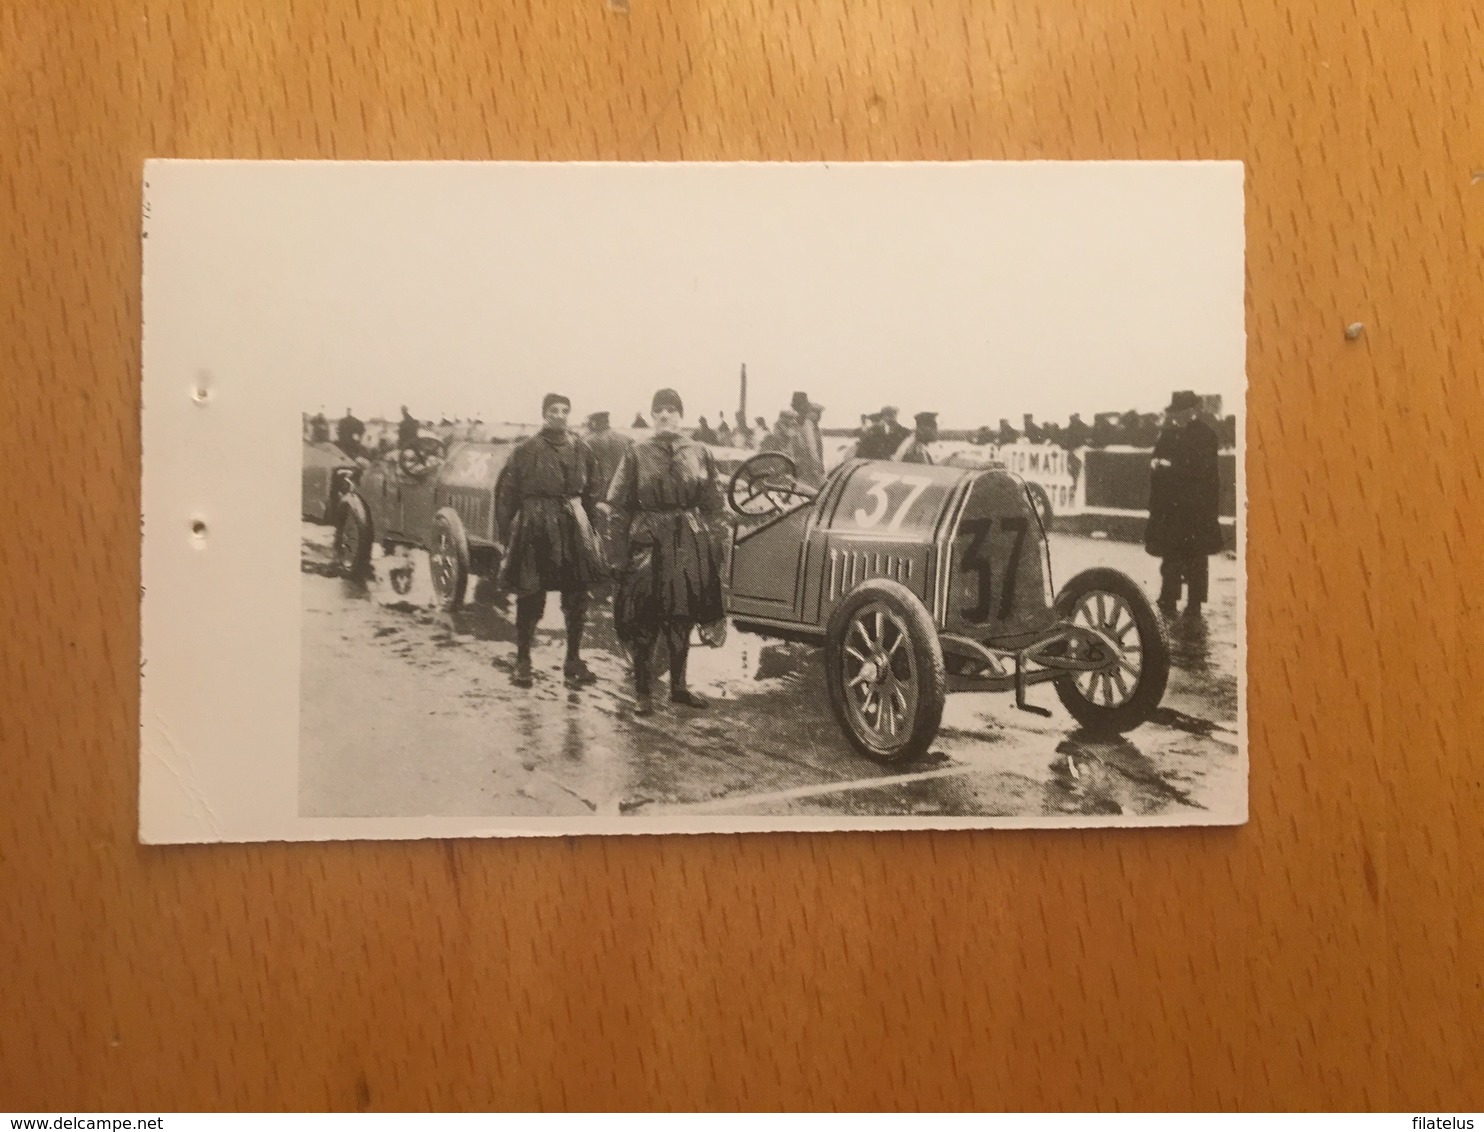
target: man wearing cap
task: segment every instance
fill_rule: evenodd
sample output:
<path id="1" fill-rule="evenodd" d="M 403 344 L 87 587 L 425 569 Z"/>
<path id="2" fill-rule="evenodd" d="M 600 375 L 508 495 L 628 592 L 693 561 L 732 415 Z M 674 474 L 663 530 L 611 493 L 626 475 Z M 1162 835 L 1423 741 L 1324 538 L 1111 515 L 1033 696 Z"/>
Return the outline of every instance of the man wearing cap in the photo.
<path id="1" fill-rule="evenodd" d="M 916 432 L 905 437 L 891 458 L 901 462 L 932 464 L 933 460 L 928 446 L 938 438 L 937 414 L 933 412 L 921 412 L 915 415 Z"/>
<path id="2" fill-rule="evenodd" d="M 552 393 L 543 399 L 543 428 L 537 435 L 522 442 L 511 454 L 498 480 L 496 495 L 497 528 L 504 535 L 505 551 L 500 569 L 499 586 L 517 596 L 517 657 L 511 680 L 519 688 L 533 685 L 531 648 L 549 590 L 561 591 L 566 627 L 566 658 L 562 672 L 571 685 L 591 683 L 595 678 L 580 657 L 589 587 L 603 579 L 607 571 L 594 526 L 600 493 L 598 464 L 585 442 L 567 429 L 571 402 L 566 396 Z"/>
<path id="3" fill-rule="evenodd" d="M 598 499 L 603 498 L 625 451 L 631 446 L 632 442 L 629 438 L 613 431 L 610 426 L 610 414 L 606 411 L 598 411 L 589 415 L 587 422 L 587 431 L 583 439 L 595 459 L 597 467 Z"/>
<path id="4" fill-rule="evenodd" d="M 1183 586 L 1187 588 L 1187 613 L 1197 613 L 1208 597 L 1208 557 L 1223 547 L 1218 515 L 1219 503 L 1218 442 L 1214 430 L 1198 415 L 1199 401 L 1194 391 L 1175 391 L 1165 415 L 1166 424 L 1152 451 L 1149 513 L 1145 541 L 1147 552 L 1161 559 L 1161 589 L 1157 603 L 1164 612 L 1173 614 Z"/>
<path id="5" fill-rule="evenodd" d="M 671 703 L 695 709 L 706 708 L 706 701 L 688 688 L 687 663 L 691 628 L 716 622 L 723 617 L 721 582 L 722 553 L 717 528 L 722 512 L 714 458 L 708 448 L 682 436 L 683 403 L 675 389 L 658 389 L 651 404 L 655 433 L 626 452 L 607 492 L 618 573 L 613 603 L 614 627 L 619 640 L 630 649 L 634 667 L 636 717 L 652 714 L 652 679 L 657 643 L 664 638 L 669 659 Z"/>

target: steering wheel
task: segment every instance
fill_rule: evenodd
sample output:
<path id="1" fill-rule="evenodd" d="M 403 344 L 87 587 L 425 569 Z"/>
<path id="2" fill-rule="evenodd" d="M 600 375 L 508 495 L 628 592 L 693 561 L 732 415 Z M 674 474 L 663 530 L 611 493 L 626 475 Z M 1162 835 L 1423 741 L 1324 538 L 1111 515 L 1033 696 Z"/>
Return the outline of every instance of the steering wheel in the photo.
<path id="1" fill-rule="evenodd" d="M 749 458 L 733 474 L 728 484 L 727 500 L 733 511 L 742 516 L 756 518 L 774 515 L 799 502 L 813 499 L 818 492 L 797 480 L 796 467 L 792 459 L 783 453 L 763 452 Z"/>

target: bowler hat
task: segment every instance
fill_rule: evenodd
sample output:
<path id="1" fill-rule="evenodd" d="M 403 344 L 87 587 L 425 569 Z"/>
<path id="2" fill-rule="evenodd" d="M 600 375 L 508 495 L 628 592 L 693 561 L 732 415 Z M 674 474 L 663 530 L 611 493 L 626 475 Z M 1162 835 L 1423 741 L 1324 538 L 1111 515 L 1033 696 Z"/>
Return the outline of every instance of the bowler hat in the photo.
<path id="1" fill-rule="evenodd" d="M 1199 408 L 1199 400 L 1195 392 L 1186 390 L 1173 392 L 1170 404 L 1166 411 L 1172 413 L 1187 410 L 1194 410 Z"/>

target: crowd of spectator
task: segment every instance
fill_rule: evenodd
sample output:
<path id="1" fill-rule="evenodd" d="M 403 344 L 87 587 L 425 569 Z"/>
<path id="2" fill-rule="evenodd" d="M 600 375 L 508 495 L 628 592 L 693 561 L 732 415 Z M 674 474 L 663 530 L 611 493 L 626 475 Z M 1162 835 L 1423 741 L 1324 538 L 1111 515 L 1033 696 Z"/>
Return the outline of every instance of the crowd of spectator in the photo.
<path id="1" fill-rule="evenodd" d="M 333 422 L 321 411 L 303 419 L 306 441 L 335 444 L 352 457 L 375 460 L 397 449 L 432 447 L 432 440 L 444 451 L 455 441 L 497 439 L 480 418 L 418 420 L 404 409 L 400 421 L 360 421 L 348 407 L 344 416 Z M 783 452 L 793 456 L 797 465 L 822 478 L 824 453 L 821 441 L 824 408 L 800 392 L 771 424 L 761 415 L 750 422 L 742 412 L 699 417 L 691 437 L 697 442 L 721 448 Z M 1023 440 L 1033 444 L 1053 444 L 1068 450 L 1122 446 L 1152 449 L 1161 431 L 1163 414 L 1132 411 L 1096 413 L 1089 424 L 1076 412 L 1064 423 L 1035 421 L 1031 413 L 1024 414 L 1019 429 L 1002 417 L 997 428 L 985 426 L 967 433 L 939 433 L 932 421 L 932 438 L 962 438 L 979 445 L 1008 445 Z M 857 443 L 876 444 L 883 432 L 892 432 L 891 447 L 897 447 L 914 433 L 896 424 L 894 410 L 882 410 L 893 415 L 889 421 L 881 413 L 863 416 L 860 429 L 849 434 Z M 1202 415 L 1214 430 L 1223 450 L 1236 445 L 1236 417 L 1220 413 L 1219 398 L 1210 398 L 1203 404 Z M 642 413 L 636 415 L 629 431 L 648 430 L 649 424 Z M 833 436 L 847 436 L 842 430 L 831 430 Z"/>
<path id="2" fill-rule="evenodd" d="M 998 428 L 982 427 L 974 432 L 970 438 L 976 444 L 1010 445 L 1022 439 L 1035 444 L 1048 443 L 1057 445 L 1069 451 L 1084 447 L 1099 448 L 1122 446 L 1137 448 L 1153 448 L 1163 426 L 1164 414 L 1125 411 L 1096 413 L 1090 425 L 1077 413 L 1072 414 L 1065 425 L 1054 422 L 1036 423 L 1031 414 L 1024 414 L 1020 429 L 1013 427 L 1006 418 L 1001 418 Z M 1231 415 L 1221 416 L 1218 398 L 1203 409 L 1205 418 L 1215 431 L 1222 448 L 1234 448 L 1236 443 L 1236 417 Z"/>

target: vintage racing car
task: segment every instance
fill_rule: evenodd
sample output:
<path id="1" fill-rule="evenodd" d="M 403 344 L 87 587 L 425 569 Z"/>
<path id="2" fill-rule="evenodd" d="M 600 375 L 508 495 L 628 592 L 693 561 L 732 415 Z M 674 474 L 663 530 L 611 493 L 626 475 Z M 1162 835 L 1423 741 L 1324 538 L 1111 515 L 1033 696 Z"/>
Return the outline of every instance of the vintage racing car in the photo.
<path id="1" fill-rule="evenodd" d="M 937 732 L 949 691 L 1013 691 L 1022 710 L 1051 714 L 1026 702 L 1027 687 L 1049 681 L 1070 714 L 1088 730 L 1123 733 L 1148 719 L 1163 698 L 1169 671 L 1169 646 L 1162 624 L 1138 584 L 1118 571 L 1098 567 L 1075 575 L 1053 599 L 1046 533 L 1024 481 L 1001 467 L 961 468 L 851 459 L 835 468 L 817 490 L 797 481 L 789 457 L 765 452 L 739 466 L 727 486 L 727 500 L 739 521 L 732 534 L 727 566 L 726 611 L 736 628 L 765 636 L 823 644 L 829 698 L 837 719 L 856 750 L 882 763 L 908 759 L 926 753 Z"/>
<path id="2" fill-rule="evenodd" d="M 391 452 L 362 474 L 356 488 L 341 500 L 335 544 L 336 563 L 347 576 L 365 576 L 369 571 L 372 546 L 379 541 L 388 555 L 400 548 L 418 547 L 428 551 L 431 582 L 440 608 L 453 609 L 462 605 L 470 577 L 492 577 L 499 567 L 500 542 L 496 535 L 495 492 L 499 475 L 514 447 L 513 443 L 455 442 L 445 458 L 420 465 L 407 459 L 405 453 Z M 408 593 L 413 576 L 410 556 L 389 571 L 389 579 L 397 593 Z"/>
<path id="3" fill-rule="evenodd" d="M 304 441 L 303 446 L 301 496 L 301 517 L 319 523 L 335 523 L 340 509 L 340 500 L 353 486 L 362 466 L 333 443 Z"/>

